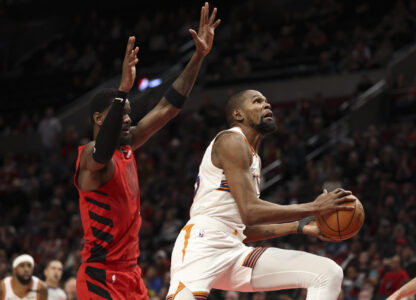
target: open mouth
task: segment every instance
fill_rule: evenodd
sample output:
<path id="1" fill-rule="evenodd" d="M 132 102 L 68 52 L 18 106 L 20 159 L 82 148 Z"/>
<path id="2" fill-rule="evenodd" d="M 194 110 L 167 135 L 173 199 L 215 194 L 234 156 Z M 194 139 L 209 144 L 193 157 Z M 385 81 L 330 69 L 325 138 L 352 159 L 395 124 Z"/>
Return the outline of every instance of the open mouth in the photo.
<path id="1" fill-rule="evenodd" d="M 273 119 L 273 113 L 270 111 L 266 113 L 263 117 L 265 119 Z"/>
<path id="2" fill-rule="evenodd" d="M 124 135 L 128 135 L 130 130 L 130 128 L 122 128 L 121 133 Z"/>

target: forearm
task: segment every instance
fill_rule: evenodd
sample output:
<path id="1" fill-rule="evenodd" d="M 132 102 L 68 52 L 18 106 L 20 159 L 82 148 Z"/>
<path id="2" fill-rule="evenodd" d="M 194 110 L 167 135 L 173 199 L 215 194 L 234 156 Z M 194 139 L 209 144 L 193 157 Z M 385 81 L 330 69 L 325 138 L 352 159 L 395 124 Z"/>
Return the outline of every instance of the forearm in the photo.
<path id="1" fill-rule="evenodd" d="M 117 146 L 122 126 L 122 122 L 125 99 L 121 101 L 114 101 L 98 133 L 96 138 L 95 149 L 93 152 L 93 157 L 95 161 L 99 163 L 104 164 L 110 160 Z"/>
<path id="2" fill-rule="evenodd" d="M 248 212 L 248 225 L 267 224 L 272 224 L 295 221 L 311 216 L 316 215 L 316 209 L 312 203 L 299 204 L 287 205 L 282 205 L 276 204 L 259 199 L 255 201 L 250 201 L 251 203 L 249 207 L 245 210 Z"/>
<path id="3" fill-rule="evenodd" d="M 294 222 L 279 224 L 262 225 L 248 226 L 243 233 L 247 236 L 244 242 L 251 242 L 263 240 L 284 236 L 290 234 L 296 234 L 299 222 Z"/>
<path id="4" fill-rule="evenodd" d="M 188 97 L 193 87 L 197 77 L 203 61 L 204 57 L 196 52 L 195 52 L 186 66 L 183 71 L 179 76 L 173 83 L 172 85 L 175 90 L 182 95 Z"/>

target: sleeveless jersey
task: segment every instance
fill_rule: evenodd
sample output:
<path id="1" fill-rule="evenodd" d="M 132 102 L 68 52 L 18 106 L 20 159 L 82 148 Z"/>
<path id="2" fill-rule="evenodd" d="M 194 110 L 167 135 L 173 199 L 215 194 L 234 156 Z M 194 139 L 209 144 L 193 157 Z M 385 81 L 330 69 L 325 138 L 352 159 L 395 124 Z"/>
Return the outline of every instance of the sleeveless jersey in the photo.
<path id="1" fill-rule="evenodd" d="M 259 156 L 248 142 L 245 136 L 239 127 L 234 127 L 230 129 L 219 133 L 210 144 L 206 150 L 199 168 L 199 173 L 195 185 L 195 190 L 193 203 L 191 207 L 190 214 L 191 218 L 201 215 L 211 217 L 218 220 L 235 229 L 243 231 L 246 228 L 242 221 L 236 202 L 231 193 L 223 170 L 214 166 L 211 159 L 212 148 L 216 139 L 221 133 L 229 131 L 243 135 L 243 136 L 251 150 L 252 154 L 252 162 L 250 168 L 252 178 L 258 197 L 260 196 L 260 167 L 261 162 Z"/>
<path id="2" fill-rule="evenodd" d="M 77 181 L 81 153 L 85 145 L 79 147 L 74 180 L 79 193 L 79 204 L 81 217 L 84 233 L 85 244 L 81 254 L 83 262 L 126 263 L 137 264 L 137 259 L 139 255 L 139 230 L 141 225 L 140 206 L 140 195 L 136 163 L 133 152 L 130 146 L 123 146 L 121 150 L 117 149 L 112 156 L 115 166 L 114 176 L 110 181 L 96 190 L 86 191 L 80 190 Z"/>
<path id="3" fill-rule="evenodd" d="M 16 294 L 12 285 L 12 277 L 6 277 L 1 283 L 3 291 L 3 296 L 2 300 L 36 300 L 40 299 L 40 292 L 41 282 L 38 277 L 32 276 L 31 285 L 31 289 L 24 295 L 16 295 Z"/>

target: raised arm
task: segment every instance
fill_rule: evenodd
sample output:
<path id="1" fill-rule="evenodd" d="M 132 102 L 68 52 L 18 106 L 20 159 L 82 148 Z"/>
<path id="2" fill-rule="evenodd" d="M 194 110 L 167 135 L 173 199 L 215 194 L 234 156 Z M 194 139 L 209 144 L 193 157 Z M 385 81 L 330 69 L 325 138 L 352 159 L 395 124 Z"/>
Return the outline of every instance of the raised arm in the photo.
<path id="1" fill-rule="evenodd" d="M 142 145 L 156 132 L 164 126 L 164 125 L 178 114 L 185 100 L 189 95 L 193 87 L 205 56 L 211 51 L 214 38 L 214 32 L 216 27 L 220 24 L 220 20 L 215 20 L 217 10 L 215 7 L 210 17 L 209 14 L 209 6 L 207 2 L 201 9 L 200 23 L 198 33 L 191 29 L 189 30 L 194 40 L 196 48 L 195 52 L 183 71 L 168 90 L 156 106 L 142 119 L 138 123 L 136 127 L 132 128 L 132 148 L 135 150 Z"/>
<path id="2" fill-rule="evenodd" d="M 135 47 L 135 37 L 131 36 L 128 40 L 123 65 L 122 79 L 118 91 L 114 90 L 103 90 L 99 91 L 96 96 L 99 101 L 103 101 L 100 97 L 108 97 L 112 98 L 112 102 L 109 108 L 101 112 L 94 112 L 93 116 L 94 124 L 98 125 L 99 130 L 95 140 L 87 144 L 81 153 L 78 177 L 78 184 L 82 190 L 89 190 L 97 188 L 110 180 L 113 176 L 115 168 L 112 156 L 119 143 L 121 130 L 125 122 L 131 119 L 125 117 L 129 114 L 130 106 L 126 100 L 127 94 L 133 84 L 136 73 L 137 55 L 139 48 Z"/>
<path id="3" fill-rule="evenodd" d="M 391 295 L 385 300 L 398 300 L 408 296 L 416 294 L 416 278 L 413 279 L 404 285 L 398 290 Z"/>
<path id="4" fill-rule="evenodd" d="M 224 133 L 217 138 L 213 146 L 212 161 L 219 168 L 223 169 L 232 195 L 236 202 L 243 221 L 245 225 L 250 226 L 262 224 L 273 224 L 299 220 L 309 216 L 319 215 L 338 210 L 350 210 L 354 208 L 342 205 L 344 202 L 355 201 L 351 196 L 351 192 L 338 189 L 330 193 L 325 191 L 312 202 L 303 204 L 281 205 L 261 200 L 257 196 L 251 174 L 249 169 L 251 162 L 252 155 L 250 150 L 244 139 L 240 134 L 232 133 Z"/>

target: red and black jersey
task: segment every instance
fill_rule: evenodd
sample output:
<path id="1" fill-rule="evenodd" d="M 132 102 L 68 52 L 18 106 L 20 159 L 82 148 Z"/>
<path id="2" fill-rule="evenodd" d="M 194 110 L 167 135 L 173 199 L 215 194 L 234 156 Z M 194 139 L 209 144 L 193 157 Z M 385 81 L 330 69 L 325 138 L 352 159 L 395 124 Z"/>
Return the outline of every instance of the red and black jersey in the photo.
<path id="1" fill-rule="evenodd" d="M 140 206 L 140 193 L 138 181 L 137 168 L 133 152 L 130 146 L 123 146 L 121 150 L 117 149 L 112 156 L 115 166 L 115 172 L 113 178 L 106 184 L 96 190 L 88 191 L 81 191 L 77 183 L 78 170 L 82 151 L 86 145 L 78 147 L 78 155 L 74 180 L 80 196 L 79 201 L 80 211 L 84 234 L 85 245 L 81 253 L 83 262 L 102 262 L 106 263 L 117 262 L 130 262 L 136 264 L 139 253 L 139 230 L 141 225 Z"/>

